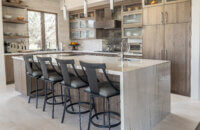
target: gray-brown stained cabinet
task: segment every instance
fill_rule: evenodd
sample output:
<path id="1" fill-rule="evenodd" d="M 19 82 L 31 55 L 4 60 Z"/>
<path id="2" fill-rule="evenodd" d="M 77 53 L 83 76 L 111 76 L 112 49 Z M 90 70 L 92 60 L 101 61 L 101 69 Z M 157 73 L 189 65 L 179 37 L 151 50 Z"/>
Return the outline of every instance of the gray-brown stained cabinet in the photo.
<path id="1" fill-rule="evenodd" d="M 177 1 L 168 2 L 161 5 L 144 7 L 143 18 L 143 25 L 144 23 L 143 32 L 143 58 L 154 59 L 171 60 L 171 92 L 187 96 L 190 96 L 190 46 L 191 28 L 190 30 L 191 22 L 191 0 L 180 0 L 182 1 L 177 0 Z"/>

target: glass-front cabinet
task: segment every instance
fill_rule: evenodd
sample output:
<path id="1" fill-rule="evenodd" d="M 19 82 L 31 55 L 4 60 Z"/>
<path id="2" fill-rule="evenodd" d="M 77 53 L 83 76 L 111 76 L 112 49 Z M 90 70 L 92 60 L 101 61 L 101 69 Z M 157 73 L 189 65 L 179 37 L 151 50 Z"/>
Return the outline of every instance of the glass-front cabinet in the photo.
<path id="1" fill-rule="evenodd" d="M 70 24 L 70 28 L 73 29 L 78 29 L 79 27 L 79 23 L 77 22 L 71 22 Z"/>
<path id="2" fill-rule="evenodd" d="M 79 31 L 71 31 L 70 35 L 71 37 L 71 39 L 79 39 Z"/>
<path id="3" fill-rule="evenodd" d="M 144 6 L 150 6 L 148 5 L 152 6 L 151 5 L 161 4 L 165 1 L 163 0 L 144 0 Z"/>
<path id="4" fill-rule="evenodd" d="M 94 27 L 95 19 L 95 15 L 94 11 L 90 11 L 92 12 L 88 12 L 88 17 L 84 17 L 84 14 L 82 13 L 76 14 L 72 14 L 69 16 L 70 20 L 70 25 L 71 33 L 70 35 L 71 39 L 75 40 L 78 39 L 91 39 L 96 37 L 96 31 Z"/>
<path id="5" fill-rule="evenodd" d="M 141 38 L 142 36 L 142 28 L 140 27 L 136 27 L 134 28 L 124 28 L 123 33 L 124 37 L 127 38 Z"/>
<path id="6" fill-rule="evenodd" d="M 136 14 L 132 14 L 124 15 L 123 18 L 123 24 L 138 24 L 142 23 L 142 14 L 140 13 Z"/>

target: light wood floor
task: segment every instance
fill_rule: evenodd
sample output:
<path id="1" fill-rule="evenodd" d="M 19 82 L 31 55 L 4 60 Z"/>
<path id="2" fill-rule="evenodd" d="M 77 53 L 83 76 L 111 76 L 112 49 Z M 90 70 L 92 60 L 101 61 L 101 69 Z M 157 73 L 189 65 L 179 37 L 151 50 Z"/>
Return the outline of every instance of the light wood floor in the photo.
<path id="1" fill-rule="evenodd" d="M 14 90 L 14 84 L 6 87 L 0 87 L 0 130 L 79 130 L 78 116 L 74 115 L 66 114 L 64 125 L 60 123 L 62 112 L 62 106 L 56 106 L 55 115 L 55 119 L 51 119 L 51 107 L 47 105 L 47 109 L 46 112 L 42 112 L 42 104 L 43 100 L 40 98 L 39 108 L 35 110 L 35 103 L 34 99 L 29 105 L 27 102 L 27 97 L 22 96 L 22 95 Z M 172 101 L 171 108 L 172 113 L 165 119 L 158 124 L 155 128 L 155 130 L 194 130 L 200 120 L 200 101 L 191 100 L 190 98 L 176 95 L 172 94 L 171 97 Z M 87 129 L 88 118 L 88 114 L 83 116 L 83 130 Z M 94 127 L 92 127 L 91 130 L 99 130 Z M 120 127 L 118 127 L 112 130 L 120 130 Z"/>

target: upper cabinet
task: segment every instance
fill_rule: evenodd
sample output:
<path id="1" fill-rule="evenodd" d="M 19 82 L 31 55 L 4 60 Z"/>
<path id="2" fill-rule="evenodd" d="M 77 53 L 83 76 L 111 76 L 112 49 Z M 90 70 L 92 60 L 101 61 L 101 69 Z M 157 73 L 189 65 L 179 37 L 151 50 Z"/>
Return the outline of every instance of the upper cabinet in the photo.
<path id="1" fill-rule="evenodd" d="M 164 9 L 162 5 L 158 5 L 160 6 L 155 6 L 147 8 L 144 8 L 143 11 L 143 25 L 159 25 L 164 23 Z"/>
<path id="2" fill-rule="evenodd" d="M 146 25 L 153 25 L 168 24 L 181 23 L 190 22 L 191 20 L 191 4 L 190 0 L 169 0 L 168 3 L 167 0 L 166 1 L 165 0 L 166 4 L 149 7 L 145 7 L 143 10 L 143 24 Z"/>
<path id="3" fill-rule="evenodd" d="M 165 13 L 164 11 L 165 15 L 164 13 L 165 17 L 165 22 L 166 24 L 177 23 L 181 23 L 190 22 L 191 20 L 191 6 L 190 1 L 187 1 L 183 2 L 170 4 L 166 4 L 165 7 Z"/>
<path id="4" fill-rule="evenodd" d="M 163 4 L 164 2 L 164 0 L 143 0 L 143 4 L 144 8 L 146 6 L 152 6 L 160 4 Z"/>

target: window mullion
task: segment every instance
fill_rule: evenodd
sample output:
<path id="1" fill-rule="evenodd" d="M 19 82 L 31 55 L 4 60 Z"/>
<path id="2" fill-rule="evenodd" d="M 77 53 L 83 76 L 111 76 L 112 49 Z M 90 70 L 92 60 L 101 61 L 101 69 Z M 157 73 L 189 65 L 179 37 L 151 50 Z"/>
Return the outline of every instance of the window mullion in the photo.
<path id="1" fill-rule="evenodd" d="M 41 30 L 42 34 L 41 33 L 42 36 L 42 50 L 46 50 L 46 48 L 45 41 L 46 43 L 45 38 L 45 24 L 44 13 L 42 11 L 41 16 L 41 24 L 42 30 L 41 28 L 42 32 Z"/>

